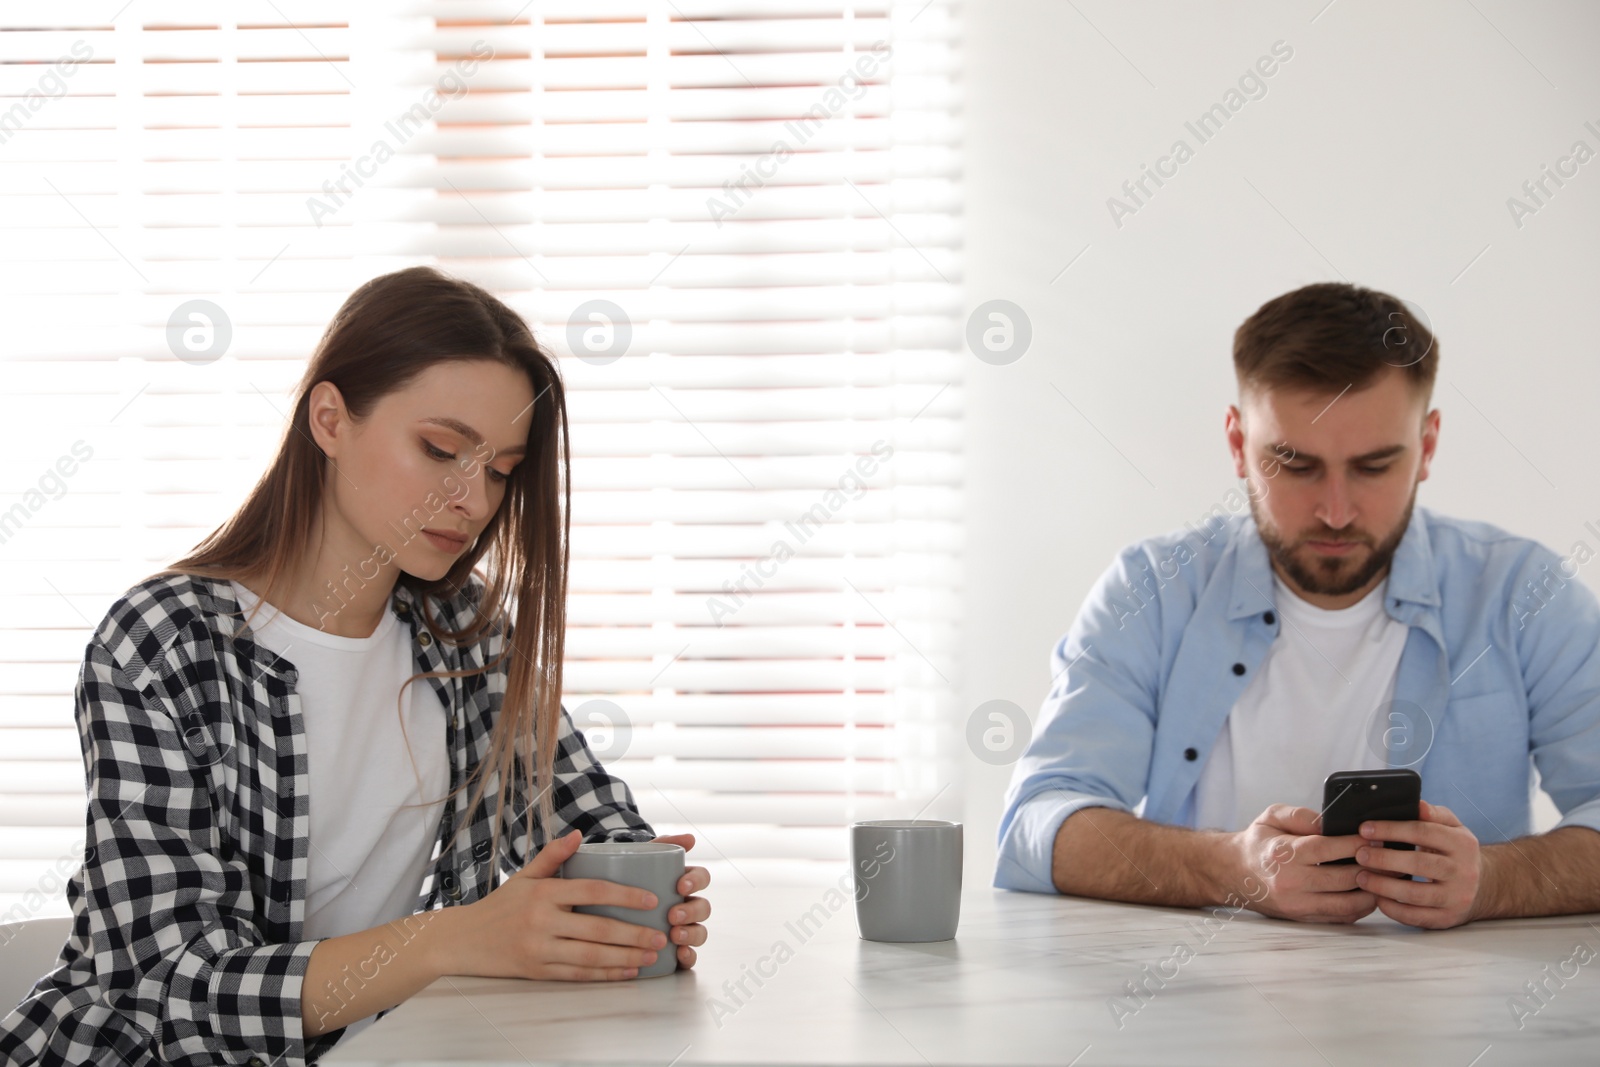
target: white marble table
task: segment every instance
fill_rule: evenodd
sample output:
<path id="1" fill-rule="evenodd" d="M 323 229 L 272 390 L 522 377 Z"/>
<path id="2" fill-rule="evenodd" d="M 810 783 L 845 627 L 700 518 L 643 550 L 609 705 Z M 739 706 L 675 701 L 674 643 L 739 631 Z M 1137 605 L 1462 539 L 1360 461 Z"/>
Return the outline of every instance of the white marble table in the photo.
<path id="1" fill-rule="evenodd" d="M 581 984 L 455 977 L 442 978 L 322 1060 L 333 1064 L 637 1064 L 641 1065 L 740 1064 L 1387 1064 L 1492 1067 L 1507 1064 L 1600 1063 L 1600 916 L 1487 922 L 1447 931 L 1418 931 L 1374 914 L 1353 927 L 1297 924 L 1241 913 L 1152 908 L 968 887 L 956 940 L 918 946 L 860 941 L 849 897 L 835 913 L 822 889 L 761 889 L 714 885 L 711 936 L 694 971 L 644 981 Z M 1542 982 L 1542 1003 L 1527 996 L 1525 984 Z M 1128 984 L 1145 982 L 1143 999 L 1128 996 Z M 801 928 L 799 918 L 819 904 L 812 926 Z M 1524 997 L 1520 1021 L 1510 1005 Z"/>

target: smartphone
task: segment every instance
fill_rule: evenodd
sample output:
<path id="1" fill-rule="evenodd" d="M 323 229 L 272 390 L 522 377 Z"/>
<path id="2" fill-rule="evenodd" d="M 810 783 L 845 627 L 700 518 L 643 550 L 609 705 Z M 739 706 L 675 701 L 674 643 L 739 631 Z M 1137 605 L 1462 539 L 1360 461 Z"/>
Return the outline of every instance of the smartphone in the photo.
<path id="1" fill-rule="evenodd" d="M 1370 820 L 1415 821 L 1419 818 L 1420 776 L 1415 770 L 1400 768 L 1357 771 L 1334 772 L 1325 779 L 1322 818 L 1322 836 L 1357 835 L 1362 822 Z M 1384 847 L 1405 850 L 1415 850 L 1415 845 L 1405 842 L 1386 842 Z M 1353 864 L 1357 862 L 1353 856 L 1327 862 L 1329 864 Z M 1386 872 L 1398 877 L 1411 878 L 1398 872 Z"/>

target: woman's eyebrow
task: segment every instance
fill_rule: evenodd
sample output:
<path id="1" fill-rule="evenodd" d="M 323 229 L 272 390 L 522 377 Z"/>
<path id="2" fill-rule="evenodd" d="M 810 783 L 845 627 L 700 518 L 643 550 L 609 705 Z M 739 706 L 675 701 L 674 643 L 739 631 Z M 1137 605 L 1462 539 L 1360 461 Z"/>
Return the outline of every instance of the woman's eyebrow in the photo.
<path id="1" fill-rule="evenodd" d="M 465 437 L 475 445 L 484 443 L 484 438 L 475 428 L 460 420 L 447 416 L 422 417 L 421 422 L 443 426 Z M 517 444 L 497 450 L 497 454 L 522 456 L 526 453 L 525 445 Z"/>

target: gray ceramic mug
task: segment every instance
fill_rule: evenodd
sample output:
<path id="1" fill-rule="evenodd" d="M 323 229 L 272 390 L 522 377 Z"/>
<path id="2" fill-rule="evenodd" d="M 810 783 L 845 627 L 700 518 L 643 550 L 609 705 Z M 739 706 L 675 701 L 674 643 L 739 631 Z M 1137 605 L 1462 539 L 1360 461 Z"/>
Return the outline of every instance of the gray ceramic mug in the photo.
<path id="1" fill-rule="evenodd" d="M 655 962 L 639 968 L 639 979 L 672 974 L 677 968 L 677 947 L 670 939 L 669 909 L 684 900 L 677 888 L 685 871 L 686 853 L 681 845 L 657 842 L 597 842 L 583 844 L 561 867 L 559 876 L 569 879 L 599 879 L 648 890 L 656 896 L 658 903 L 654 909 L 644 910 L 607 905 L 583 905 L 572 908 L 575 912 L 597 915 L 660 930 L 669 940 L 659 951 Z"/>
<path id="2" fill-rule="evenodd" d="M 851 846 L 858 926 L 862 939 L 890 942 L 926 942 L 951 940 L 958 928 L 963 860 L 963 824 L 936 820 L 877 820 L 851 824 Z"/>

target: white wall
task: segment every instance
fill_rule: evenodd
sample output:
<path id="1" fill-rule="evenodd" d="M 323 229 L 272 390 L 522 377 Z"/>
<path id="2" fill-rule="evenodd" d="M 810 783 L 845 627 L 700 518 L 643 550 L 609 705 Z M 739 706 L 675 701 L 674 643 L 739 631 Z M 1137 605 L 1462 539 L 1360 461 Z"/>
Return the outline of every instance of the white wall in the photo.
<path id="1" fill-rule="evenodd" d="M 1035 717 L 1048 686 L 1047 654 L 1099 573 L 1123 544 L 1196 518 L 1235 485 L 1221 427 L 1232 394 L 1232 331 L 1267 298 L 1314 281 L 1344 279 L 1392 292 L 1423 307 L 1441 340 L 1441 451 L 1418 502 L 1449 513 L 1488 520 L 1566 552 L 1600 516 L 1596 292 L 1600 292 L 1600 157 L 1589 162 L 1518 229 L 1505 202 L 1580 139 L 1600 153 L 1600 93 L 1600 5 L 1583 3 L 1405 2 L 1141 4 L 1091 0 L 987 0 L 965 6 L 967 310 L 996 297 L 1021 305 L 1034 328 L 1030 350 L 1008 367 L 972 361 L 968 370 L 968 525 L 964 706 L 1008 698 Z M 989 884 L 1002 795 L 1011 769 L 968 760 L 966 813 L 969 881 Z M 1208 144 L 1185 128 L 1281 39 L 1294 53 Z M 1135 214 L 1114 225 L 1105 202 L 1181 136 L 1196 152 Z M 1600 562 L 1581 573 L 1597 589 Z"/>

